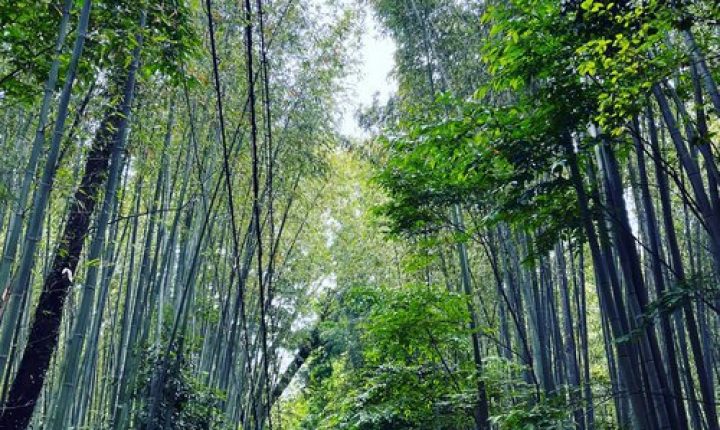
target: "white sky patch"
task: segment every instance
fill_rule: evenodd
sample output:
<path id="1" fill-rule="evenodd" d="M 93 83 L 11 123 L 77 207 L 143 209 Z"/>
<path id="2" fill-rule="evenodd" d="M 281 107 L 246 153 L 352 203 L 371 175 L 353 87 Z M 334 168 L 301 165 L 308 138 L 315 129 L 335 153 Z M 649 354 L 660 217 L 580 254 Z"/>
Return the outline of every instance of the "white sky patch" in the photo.
<path id="1" fill-rule="evenodd" d="M 629 221 L 632 233 L 636 238 L 640 238 L 639 224 L 638 219 L 639 215 L 636 207 L 632 189 L 629 187 L 624 190 L 624 198 L 626 207 L 628 214 Z"/>
<path id="2" fill-rule="evenodd" d="M 326 245 L 328 248 L 332 247 L 339 231 L 342 227 L 342 225 L 337 219 L 333 217 L 331 212 L 328 208 L 321 214 L 321 219 L 324 225 L 324 233 L 326 240 Z"/>
<path id="3" fill-rule="evenodd" d="M 340 132 L 347 137 L 356 138 L 367 138 L 367 134 L 359 127 L 356 117 L 356 112 L 372 105 L 373 99 L 376 94 L 380 103 L 385 104 L 389 98 L 397 89 L 397 81 L 391 76 L 394 66 L 395 43 L 390 36 L 382 33 L 380 25 L 372 13 L 367 13 L 364 19 L 360 43 L 362 48 L 355 54 L 358 61 L 356 70 L 345 78 L 345 87 L 349 89 L 347 96 L 340 104 L 339 120 Z"/>

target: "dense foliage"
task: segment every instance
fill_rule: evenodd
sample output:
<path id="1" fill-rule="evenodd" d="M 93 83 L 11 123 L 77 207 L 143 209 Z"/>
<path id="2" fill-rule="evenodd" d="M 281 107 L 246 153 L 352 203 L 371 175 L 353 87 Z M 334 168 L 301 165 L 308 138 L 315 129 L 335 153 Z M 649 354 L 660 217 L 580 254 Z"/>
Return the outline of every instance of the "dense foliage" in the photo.
<path id="1" fill-rule="evenodd" d="M 720 7 L 716 1 L 496 0 L 241 0 L 94 0 L 0 1 L 0 290 L 0 428 L 97 429 L 540 429 L 720 429 L 717 409 L 720 381 L 720 172 L 717 158 L 720 127 Z M 341 136 L 338 118 L 363 34 L 375 20 L 395 45 L 396 92 L 356 115 L 367 137 Z"/>

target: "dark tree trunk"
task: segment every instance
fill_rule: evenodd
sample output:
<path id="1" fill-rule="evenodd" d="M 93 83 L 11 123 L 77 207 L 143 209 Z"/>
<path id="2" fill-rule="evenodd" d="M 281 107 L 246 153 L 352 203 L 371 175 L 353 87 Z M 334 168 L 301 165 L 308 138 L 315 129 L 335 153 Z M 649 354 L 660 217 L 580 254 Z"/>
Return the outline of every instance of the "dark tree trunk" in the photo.
<path id="1" fill-rule="evenodd" d="M 565 146 L 565 152 L 571 172 L 571 180 L 577 196 L 581 219 L 592 257 L 595 268 L 598 295 L 601 309 L 608 318 L 608 322 L 614 337 L 620 337 L 627 333 L 622 324 L 621 317 L 614 303 L 610 282 L 610 275 L 605 258 L 601 251 L 589 206 L 589 200 L 582 181 L 577 158 L 571 138 L 569 135 L 563 137 Z M 615 344 L 618 352 L 618 367 L 623 385 L 630 390 L 629 396 L 632 406 L 633 418 L 637 429 L 651 429 L 650 420 L 653 415 L 646 406 L 642 390 L 638 390 L 641 385 L 632 357 L 633 353 L 628 343 L 622 342 Z"/>
<path id="2" fill-rule="evenodd" d="M 111 115 L 105 122 L 94 142 L 85 166 L 85 173 L 80 186 L 76 191 L 64 232 L 50 270 L 45 279 L 43 289 L 36 309 L 27 344 L 0 420 L 0 428 L 16 429 L 27 427 L 44 382 L 45 376 L 53 353 L 57 345 L 59 332 L 62 320 L 63 306 L 72 283 L 72 275 L 76 271 L 94 208 L 97 202 L 99 191 L 107 172 L 112 139 L 112 129 L 116 127 L 119 119 L 118 115 Z"/>
<path id="3" fill-rule="evenodd" d="M 672 219 L 670 194 L 667 179 L 662 169 L 661 155 L 657 136 L 657 132 L 653 118 L 651 109 L 648 109 L 648 126 L 651 146 L 661 200 L 663 220 L 674 273 L 678 284 L 686 281 L 684 266 Z M 715 402 L 715 398 L 708 370 L 706 367 L 693 310 L 689 302 L 685 302 L 683 308 L 687 330 L 697 371 L 699 384 L 703 399 L 702 403 L 709 429 L 714 430 L 720 429 Z M 678 142 L 677 138 L 673 138 L 676 147 L 680 152 L 682 141 Z M 659 102 L 663 100 L 662 94 L 657 89 L 655 94 Z M 672 119 L 665 115 L 666 122 L 671 123 Z M 687 161 L 688 155 L 680 155 Z M 709 241 L 714 242 L 712 236 Z M 717 263 L 717 257 L 713 260 Z"/>
<path id="4" fill-rule="evenodd" d="M 270 406 L 272 407 L 275 403 L 282 395 L 300 369 L 314 350 L 318 348 L 321 344 L 318 331 L 317 330 L 313 330 L 308 338 L 300 346 L 294 357 L 278 381 L 274 386 L 271 392 Z"/>
<path id="5" fill-rule="evenodd" d="M 569 289 L 567 275 L 567 271 L 564 252 L 564 248 L 562 242 L 558 242 L 555 248 L 555 252 L 558 271 L 559 283 L 561 295 L 561 305 L 563 317 L 563 330 L 565 337 L 564 348 L 568 385 L 573 392 L 573 396 L 580 394 L 580 383 L 579 368 L 577 360 L 577 350 L 575 341 L 574 324 L 571 310 Z M 574 412 L 576 427 L 582 429 L 584 426 L 582 408 L 577 408 Z"/>
<path id="6" fill-rule="evenodd" d="M 594 429 L 595 425 L 595 412 L 593 402 L 593 397 L 591 384 L 587 321 L 587 303 L 585 285 L 583 244 L 578 247 L 578 255 L 577 270 L 574 255 L 574 250 L 570 241 L 571 246 L 569 252 L 571 259 L 571 265 L 573 276 L 573 284 L 575 292 L 576 307 L 578 314 L 579 324 L 579 339 L 581 352 L 583 379 L 583 394 L 585 406 L 585 420 L 586 428 L 590 429 Z"/>
<path id="7" fill-rule="evenodd" d="M 637 160 L 640 192 L 643 207 L 644 223 L 647 234 L 652 273 L 658 296 L 662 296 L 665 291 L 665 285 L 662 270 L 663 264 L 661 250 L 661 242 L 653 203 L 649 188 L 643 147 L 639 136 L 640 128 L 636 118 L 633 122 L 633 134 Z M 675 404 L 679 428 L 688 428 L 688 424 L 682 394 L 674 340 L 670 323 L 670 317 L 666 314 L 662 314 L 660 320 L 662 336 L 668 362 L 668 370 L 670 374 L 670 381 L 669 388 Z"/>
<path id="8" fill-rule="evenodd" d="M 623 277 L 627 288 L 629 308 L 632 316 L 636 320 L 646 313 L 648 302 L 648 295 L 640 269 L 642 266 L 636 249 L 622 192 L 622 184 L 616 158 L 607 140 L 603 139 L 599 150 L 603 175 L 605 181 L 608 209 L 615 242 L 620 260 Z M 678 428 L 674 407 L 667 385 L 667 380 L 655 332 L 653 326 L 648 326 L 643 329 L 644 335 L 640 339 L 640 346 L 644 363 L 643 368 L 647 375 L 652 401 L 657 410 L 660 428 Z"/>
<path id="9" fill-rule="evenodd" d="M 475 423 L 475 428 L 478 430 L 490 429 L 488 400 L 483 375 L 483 367 L 480 341 L 478 333 L 478 324 L 472 300 L 473 300 L 471 277 L 467 252 L 464 243 L 458 243 L 457 248 L 461 272 L 461 282 L 463 286 L 463 290 L 468 299 L 468 311 L 470 315 L 470 320 L 471 340 L 473 348 L 473 359 L 477 373 L 476 378 L 477 402 L 473 412 Z M 464 231 L 464 223 L 461 210 L 456 204 L 453 208 L 453 219 L 460 230 Z"/>
<path id="10" fill-rule="evenodd" d="M 100 191 L 109 171 L 110 158 L 113 147 L 121 142 L 127 123 L 127 117 L 134 90 L 138 60 L 136 56 L 125 80 L 119 87 L 123 89 L 121 104 L 113 106 L 106 114 L 97 132 L 91 148 L 87 156 L 83 177 L 70 205 L 68 218 L 51 267 L 46 276 L 30 330 L 27 343 L 0 419 L 0 429 L 23 429 L 28 426 L 44 383 L 49 364 L 57 345 L 61 325 L 64 304 L 73 281 L 72 277 L 76 272 L 95 207 L 99 199 Z"/>

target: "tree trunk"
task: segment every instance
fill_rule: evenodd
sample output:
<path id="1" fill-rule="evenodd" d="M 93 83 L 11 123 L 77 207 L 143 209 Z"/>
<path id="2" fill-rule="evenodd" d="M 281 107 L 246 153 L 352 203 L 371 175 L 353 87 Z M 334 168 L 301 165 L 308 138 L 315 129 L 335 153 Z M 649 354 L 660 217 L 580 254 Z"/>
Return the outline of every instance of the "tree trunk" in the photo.
<path id="1" fill-rule="evenodd" d="M 673 268 L 677 282 L 682 283 L 686 281 L 684 267 L 672 217 L 670 195 L 667 180 L 662 170 L 660 149 L 657 137 L 657 132 L 653 118 L 651 109 L 648 107 L 648 127 L 651 147 L 661 201 L 663 220 Z M 703 406 L 709 430 L 720 430 L 714 396 L 708 371 L 705 367 L 705 362 L 693 311 L 688 301 L 683 306 L 688 333 L 697 371 L 699 383 L 703 399 Z M 662 101 L 662 95 L 656 89 L 656 98 Z M 673 138 L 676 148 L 679 142 Z M 680 157 L 687 158 L 687 154 Z M 712 236 L 709 241 L 714 242 Z"/>
<path id="2" fill-rule="evenodd" d="M 613 301 L 608 270 L 601 252 L 588 203 L 588 199 L 579 170 L 577 158 L 570 136 L 565 136 L 565 153 L 569 163 L 571 174 L 571 179 L 577 195 L 581 215 L 581 219 L 595 267 L 597 289 L 603 314 L 607 315 L 610 328 L 616 338 L 626 334 L 621 325 Z M 618 351 L 618 366 L 623 379 L 624 386 L 630 390 L 629 397 L 632 405 L 633 419 L 637 429 L 652 429 L 648 421 L 650 414 L 646 406 L 639 378 L 635 371 L 635 367 L 632 363 L 629 349 L 627 343 L 622 342 L 615 345 Z"/>
<path id="3" fill-rule="evenodd" d="M 577 360 L 577 350 L 575 342 L 574 324 L 571 310 L 569 289 L 567 277 L 567 270 L 565 261 L 564 248 L 561 241 L 555 247 L 555 256 L 558 269 L 558 274 L 560 282 L 561 304 L 563 319 L 563 330 L 565 338 L 564 343 L 565 350 L 564 351 L 567 368 L 567 377 L 572 398 L 580 393 L 580 385 L 579 368 Z M 580 429 L 584 428 L 584 424 L 582 412 L 582 408 L 577 408 L 574 413 L 576 426 Z"/>
<path id="4" fill-rule="evenodd" d="M 657 290 L 657 294 L 660 298 L 665 292 L 665 285 L 662 271 L 663 265 L 660 236 L 653 203 L 649 188 L 643 147 L 640 138 L 640 130 L 638 122 L 634 118 L 633 125 L 634 132 L 633 134 L 638 167 L 639 185 L 643 207 L 644 223 L 647 231 L 649 252 L 653 279 Z M 678 421 L 678 428 L 684 429 L 688 427 L 687 418 L 682 395 L 675 344 L 668 314 L 664 312 L 660 317 L 661 330 L 668 363 L 668 370 L 670 374 L 670 381 L 669 388 L 674 400 Z"/>
<path id="5" fill-rule="evenodd" d="M 464 243 L 458 242 L 457 248 L 461 270 L 461 281 L 466 298 L 468 301 L 468 309 L 470 316 L 470 322 L 471 338 L 473 349 L 473 358 L 477 374 L 476 376 L 477 404 L 474 409 L 475 427 L 478 430 L 482 430 L 489 429 L 489 411 L 486 391 L 484 382 L 482 378 L 483 372 L 483 366 L 480 348 L 480 340 L 477 332 L 478 328 L 477 318 L 475 312 L 474 306 L 472 306 L 473 300 L 471 278 L 467 253 Z M 464 230 L 464 224 L 461 210 L 459 206 L 455 205 L 452 209 L 454 223 L 460 230 Z"/>

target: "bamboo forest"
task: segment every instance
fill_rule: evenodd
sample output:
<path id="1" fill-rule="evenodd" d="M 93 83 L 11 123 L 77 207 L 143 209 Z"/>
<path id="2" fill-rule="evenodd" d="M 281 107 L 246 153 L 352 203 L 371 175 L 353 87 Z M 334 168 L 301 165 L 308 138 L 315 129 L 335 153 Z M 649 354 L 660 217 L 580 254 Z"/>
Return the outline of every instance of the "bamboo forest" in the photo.
<path id="1" fill-rule="evenodd" d="M 0 0 L 0 430 L 210 429 L 229 430 L 720 430 L 720 3 L 716 0 Z"/>

